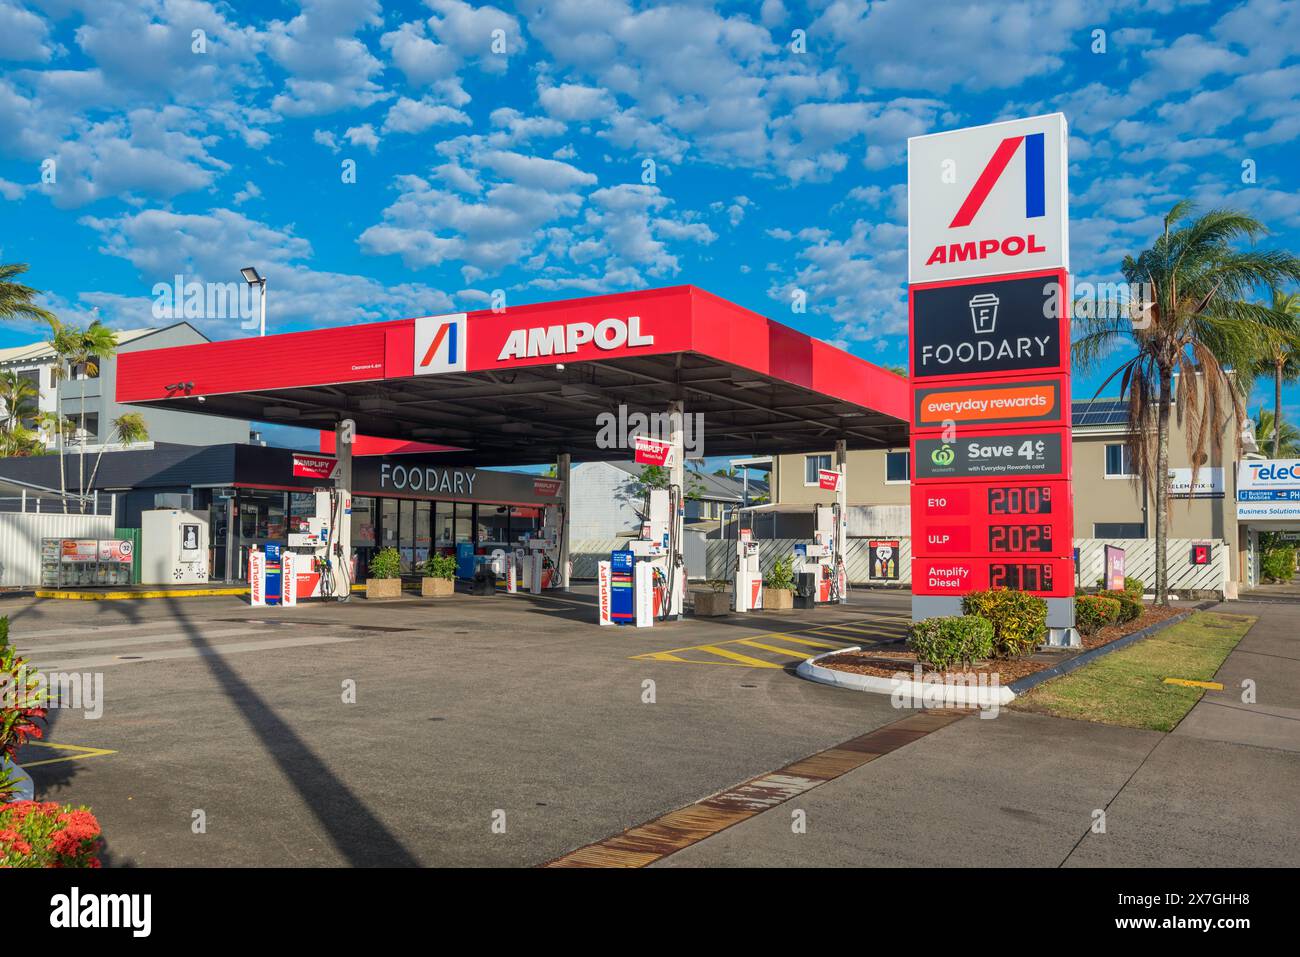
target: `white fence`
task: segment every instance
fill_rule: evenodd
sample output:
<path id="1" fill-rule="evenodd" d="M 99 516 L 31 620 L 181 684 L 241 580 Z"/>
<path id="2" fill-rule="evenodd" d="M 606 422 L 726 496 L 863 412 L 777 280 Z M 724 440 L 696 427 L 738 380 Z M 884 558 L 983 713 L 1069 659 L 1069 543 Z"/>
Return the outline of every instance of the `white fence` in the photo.
<path id="1" fill-rule="evenodd" d="M 41 539 L 46 538 L 77 538 L 90 539 L 113 538 L 115 534 L 115 517 L 111 515 L 87 515 L 46 512 L 0 512 L 0 586 L 29 587 L 37 585 L 40 581 Z"/>
<path id="2" fill-rule="evenodd" d="M 1223 594 L 1228 578 L 1229 551 L 1225 542 L 1187 539 L 1170 539 L 1167 543 L 1170 588 L 1179 591 L 1195 590 Z M 1074 544 L 1079 550 L 1078 584 L 1091 588 L 1102 575 L 1104 545 L 1115 545 L 1125 550 L 1127 575 L 1143 580 L 1150 588 L 1154 583 L 1155 542 L 1149 539 L 1075 539 Z M 856 585 L 873 584 L 911 585 L 911 538 L 900 536 L 900 581 L 890 583 L 868 580 L 868 538 L 850 538 L 846 557 L 849 582 Z M 705 558 L 703 567 L 694 559 L 699 553 L 698 546 L 691 548 L 687 567 L 691 580 L 730 579 L 734 572 L 734 543 L 723 540 L 703 541 Z M 607 559 L 610 551 L 626 547 L 627 539 L 577 541 L 571 548 L 574 578 L 595 579 L 597 561 Z M 795 545 L 807 541 L 796 539 L 769 539 L 760 541 L 760 565 L 765 576 L 779 557 L 791 555 Z M 1195 566 L 1190 562 L 1194 544 L 1210 544 L 1209 564 Z"/>

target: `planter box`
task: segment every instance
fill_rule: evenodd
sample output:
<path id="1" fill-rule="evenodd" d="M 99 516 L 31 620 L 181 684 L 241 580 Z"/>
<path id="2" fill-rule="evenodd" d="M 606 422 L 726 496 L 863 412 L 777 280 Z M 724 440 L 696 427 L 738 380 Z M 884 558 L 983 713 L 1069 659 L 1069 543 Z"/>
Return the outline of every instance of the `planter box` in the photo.
<path id="1" fill-rule="evenodd" d="M 731 596 L 728 592 L 696 591 L 693 593 L 694 605 L 694 614 L 698 617 L 715 617 L 728 615 L 731 610 Z"/>
<path id="2" fill-rule="evenodd" d="M 454 580 L 426 576 L 421 579 L 421 596 L 428 598 L 436 598 L 449 597 L 454 594 Z"/>
<path id="3" fill-rule="evenodd" d="M 793 609 L 793 590 L 783 589 L 776 589 L 764 587 L 763 594 L 764 610 L 773 610 L 780 611 Z"/>
<path id="4" fill-rule="evenodd" d="M 366 598 L 372 600 L 397 599 L 401 597 L 401 581 L 398 577 L 391 579 L 369 579 L 366 583 Z"/>

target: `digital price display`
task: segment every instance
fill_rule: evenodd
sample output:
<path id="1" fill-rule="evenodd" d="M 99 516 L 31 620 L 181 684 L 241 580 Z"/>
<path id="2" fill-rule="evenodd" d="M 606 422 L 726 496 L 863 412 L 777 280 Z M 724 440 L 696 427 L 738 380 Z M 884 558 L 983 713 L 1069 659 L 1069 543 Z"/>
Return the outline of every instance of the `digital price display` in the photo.
<path id="1" fill-rule="evenodd" d="M 985 557 L 921 557 L 912 559 L 913 593 L 917 595 L 961 595 L 990 588 L 1020 590 L 1042 597 L 1071 597 L 1074 591 L 1073 558 L 1051 558 L 1011 561 Z"/>
<path id="2" fill-rule="evenodd" d="M 989 564 L 988 576 L 989 588 L 1002 588 L 1032 592 L 1052 592 L 1054 585 L 1053 567 L 1051 563 L 999 563 Z"/>
<path id="3" fill-rule="evenodd" d="M 1059 487 L 1062 483 L 1018 485 L 1007 486 L 995 485 L 987 488 L 987 505 L 989 515 L 1047 515 L 1053 513 L 1053 484 Z"/>
<path id="4" fill-rule="evenodd" d="M 1006 482 L 986 486 L 962 484 L 913 486 L 911 496 L 914 554 L 918 557 L 947 556 L 983 556 L 1004 558 L 1015 555 L 1034 556 L 1052 555 L 1063 557 L 1072 551 L 1072 514 L 1068 482 L 1031 482 L 1011 484 Z"/>
<path id="5" fill-rule="evenodd" d="M 1049 524 L 1027 524 L 1023 525 L 991 524 L 988 528 L 988 549 L 991 554 L 1012 553 L 1047 553 L 1053 551 L 1053 526 Z"/>

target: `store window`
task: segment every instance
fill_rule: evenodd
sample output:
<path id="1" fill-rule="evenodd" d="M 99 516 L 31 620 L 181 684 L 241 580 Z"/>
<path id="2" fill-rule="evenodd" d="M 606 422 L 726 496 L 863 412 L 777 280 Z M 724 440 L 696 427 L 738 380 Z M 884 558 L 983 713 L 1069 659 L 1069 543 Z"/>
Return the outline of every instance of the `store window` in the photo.
<path id="1" fill-rule="evenodd" d="M 893 483 L 906 483 L 910 481 L 910 451 L 890 451 L 886 453 L 886 482 Z"/>
<path id="2" fill-rule="evenodd" d="M 533 536 L 541 525 L 542 510 L 537 508 L 521 507 L 516 507 L 511 509 L 510 517 L 511 541 L 518 541 Z"/>
<path id="3" fill-rule="evenodd" d="M 1105 539 L 1144 539 L 1146 535 L 1144 523 L 1094 523 L 1094 538 Z"/>
<path id="4" fill-rule="evenodd" d="M 455 543 L 454 530 L 454 507 L 452 503 L 446 502 L 435 502 L 434 515 L 433 535 L 435 547 L 444 550 L 452 549 Z"/>
<path id="5" fill-rule="evenodd" d="M 1119 443 L 1105 445 L 1105 477 L 1110 478 L 1131 478 L 1135 476 L 1130 449 L 1126 444 Z"/>
<path id="6" fill-rule="evenodd" d="M 375 510 L 376 500 L 370 497 L 353 497 L 352 502 L 351 529 L 351 540 L 354 547 L 363 548 L 374 548 L 376 544 Z"/>
<path id="7" fill-rule="evenodd" d="M 510 507 L 504 506 L 480 505 L 478 509 L 478 543 L 486 548 L 505 547 L 511 543 L 510 522 Z"/>
<path id="8" fill-rule="evenodd" d="M 455 503 L 455 543 L 473 542 L 473 512 L 474 506 L 470 503 Z"/>
<path id="9" fill-rule="evenodd" d="M 814 486 L 819 484 L 819 470 L 830 470 L 832 457 L 829 453 L 820 455 L 805 455 L 805 485 Z"/>
<path id="10" fill-rule="evenodd" d="M 399 543 L 399 500 L 390 498 L 380 499 L 381 504 L 380 513 L 381 518 L 380 523 L 381 548 L 397 548 Z"/>
<path id="11" fill-rule="evenodd" d="M 414 557 L 417 565 L 422 565 L 429 556 L 431 545 L 431 521 L 432 501 L 414 501 Z"/>

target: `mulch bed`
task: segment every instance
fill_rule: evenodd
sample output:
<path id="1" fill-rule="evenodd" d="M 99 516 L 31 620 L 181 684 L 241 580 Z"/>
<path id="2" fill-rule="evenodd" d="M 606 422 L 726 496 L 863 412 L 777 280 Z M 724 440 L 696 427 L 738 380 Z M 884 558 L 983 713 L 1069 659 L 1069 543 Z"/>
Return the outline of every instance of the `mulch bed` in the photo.
<path id="1" fill-rule="evenodd" d="M 900 671 L 912 674 L 917 662 L 915 654 L 906 650 L 892 651 L 863 650 L 838 654 L 820 659 L 816 664 L 829 669 L 887 678 L 891 678 Z M 981 662 L 968 669 L 947 672 L 946 675 L 998 675 L 1000 684 L 1005 685 L 1059 663 L 1062 659 L 1060 652 L 1039 652 L 1029 657 Z M 1083 650 L 1090 650 L 1105 645 L 1134 632 L 1167 619 L 1189 609 L 1146 606 L 1141 616 L 1133 621 L 1103 628 L 1091 635 L 1082 636 Z M 935 668 L 922 664 L 922 674 L 936 673 Z"/>
<path id="2" fill-rule="evenodd" d="M 911 675 L 918 662 L 913 652 L 873 652 L 863 651 L 837 654 L 817 661 L 817 665 L 837 670 L 887 678 L 891 678 L 900 671 Z M 999 675 L 999 683 L 1006 684 L 1055 664 L 1055 659 L 1030 657 L 1000 661 L 994 660 L 978 663 L 969 669 L 946 673 L 952 675 Z M 922 674 L 937 673 L 933 667 L 922 664 Z"/>
<path id="3" fill-rule="evenodd" d="M 1182 607 L 1162 607 L 1146 605 L 1140 618 L 1133 621 L 1103 628 L 1093 634 L 1082 636 L 1083 648 L 1087 650 L 1103 646 L 1120 638 L 1186 611 L 1192 610 L 1192 606 Z"/>

